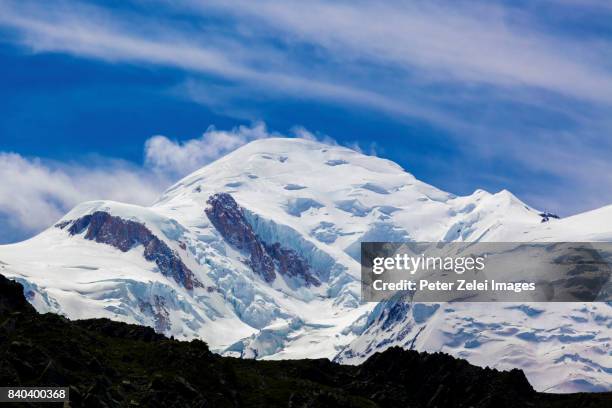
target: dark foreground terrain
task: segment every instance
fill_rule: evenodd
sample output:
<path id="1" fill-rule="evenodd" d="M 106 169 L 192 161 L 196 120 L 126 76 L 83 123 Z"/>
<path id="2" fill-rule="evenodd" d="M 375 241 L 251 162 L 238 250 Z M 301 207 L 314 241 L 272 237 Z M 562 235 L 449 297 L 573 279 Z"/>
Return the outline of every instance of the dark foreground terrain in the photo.
<path id="1" fill-rule="evenodd" d="M 100 319 L 73 321 L 51 314 L 39 315 L 25 299 L 22 286 L 0 275 L 0 386 L 70 386 L 71 407 L 394 407 L 612 407 L 612 393 L 559 395 L 535 393 L 520 370 L 504 372 L 476 367 L 464 361 L 440 353 L 430 354 L 393 348 L 375 355 L 360 366 L 341 366 L 325 360 L 307 360 L 274 362 L 246 360 L 221 357 L 210 352 L 206 344 L 200 341 L 182 342 L 168 339 L 148 328 Z M 48 403 L 39 405 L 47 407 L 63 405 Z"/>

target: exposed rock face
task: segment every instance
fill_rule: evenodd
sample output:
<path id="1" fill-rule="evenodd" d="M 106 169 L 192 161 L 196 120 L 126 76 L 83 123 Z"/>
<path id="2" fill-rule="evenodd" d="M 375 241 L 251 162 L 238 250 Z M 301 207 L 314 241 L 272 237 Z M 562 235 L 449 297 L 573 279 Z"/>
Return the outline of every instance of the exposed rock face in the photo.
<path id="1" fill-rule="evenodd" d="M 211 222 L 229 244 L 239 250 L 247 252 L 250 256 L 249 261 L 251 268 L 265 280 L 271 283 L 275 278 L 277 272 L 284 276 L 302 278 L 307 285 L 319 286 L 320 282 L 312 273 L 310 264 L 294 250 L 282 247 L 280 243 L 267 243 L 259 238 L 245 217 L 242 209 L 230 194 L 224 193 L 219 193 L 211 196 L 207 201 L 209 206 L 205 211 Z"/>
<path id="2" fill-rule="evenodd" d="M 542 219 L 541 223 L 548 222 L 551 218 L 555 219 L 559 219 L 561 218 L 557 215 L 553 213 L 548 212 L 544 212 L 539 214 Z"/>
<path id="3" fill-rule="evenodd" d="M 320 286 L 319 280 L 312 275 L 310 266 L 304 258 L 300 256 L 297 252 L 291 249 L 283 248 L 278 242 L 274 244 L 266 247 L 266 249 L 276 262 L 275 263 L 280 274 L 292 277 L 302 277 L 308 285 Z"/>
<path id="4" fill-rule="evenodd" d="M 205 211 L 211 222 L 229 244 L 239 250 L 247 252 L 250 256 L 249 263 L 254 272 L 255 272 L 268 282 L 272 282 L 276 277 L 273 260 L 261 242 L 244 216 L 243 212 L 231 195 L 224 193 L 212 195 L 207 201 L 209 206 Z"/>
<path id="5" fill-rule="evenodd" d="M 178 254 L 171 250 L 169 246 L 157 237 L 146 227 L 142 224 L 137 222 L 123 219 L 102 211 L 98 211 L 71 222 L 64 222 L 56 226 L 60 228 L 65 228 L 69 225 L 68 232 L 72 235 L 80 234 L 86 231 L 84 238 L 93 241 L 110 245 L 124 252 L 128 251 L 138 245 L 143 245 L 145 259 L 155 262 L 162 274 L 171 277 L 178 283 L 190 290 L 197 286 L 201 286 L 190 269 L 183 263 Z"/>

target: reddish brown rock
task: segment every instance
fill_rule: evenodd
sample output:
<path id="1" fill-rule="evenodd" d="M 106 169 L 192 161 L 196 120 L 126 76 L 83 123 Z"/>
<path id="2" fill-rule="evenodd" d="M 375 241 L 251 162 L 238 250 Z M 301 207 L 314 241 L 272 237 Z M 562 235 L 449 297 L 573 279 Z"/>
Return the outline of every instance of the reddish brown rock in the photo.
<path id="1" fill-rule="evenodd" d="M 93 241 L 110 245 L 124 252 L 128 251 L 138 245 L 143 245 L 145 259 L 156 263 L 161 273 L 165 276 L 171 277 L 178 283 L 190 290 L 202 284 L 195 277 L 193 273 L 182 261 L 178 255 L 165 243 L 157 237 L 143 224 L 113 216 L 106 212 L 98 211 L 73 221 L 58 224 L 58 227 L 63 229 L 69 225 L 68 231 L 72 236 L 85 232 L 84 238 Z"/>
<path id="2" fill-rule="evenodd" d="M 211 222 L 229 244 L 239 250 L 246 252 L 249 256 L 249 266 L 266 281 L 271 283 L 275 278 L 277 272 L 284 276 L 299 278 L 303 279 L 306 285 L 320 286 L 320 281 L 313 275 L 310 264 L 294 250 L 282 247 L 281 243 L 268 244 L 259 238 L 247 220 L 242 209 L 230 194 L 224 193 L 219 193 L 211 196 L 207 201 L 209 205 L 205 211 Z"/>
<path id="3" fill-rule="evenodd" d="M 265 280 L 272 283 L 276 276 L 272 259 L 244 216 L 243 212 L 231 195 L 224 193 L 212 195 L 207 201 L 209 205 L 205 211 L 211 222 L 229 244 L 235 248 L 249 254 L 249 264 L 251 268 Z"/>

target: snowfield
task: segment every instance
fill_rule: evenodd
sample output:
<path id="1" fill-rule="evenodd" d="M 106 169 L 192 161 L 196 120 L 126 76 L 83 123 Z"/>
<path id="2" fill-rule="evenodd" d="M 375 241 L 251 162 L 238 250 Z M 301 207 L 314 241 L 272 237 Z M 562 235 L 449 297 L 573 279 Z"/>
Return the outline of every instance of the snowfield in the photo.
<path id="1" fill-rule="evenodd" d="M 41 312 L 61 313 L 73 319 L 101 317 L 149 326 L 180 339 L 201 338 L 219 353 L 248 358 L 280 359 L 325 357 L 347 364 L 357 364 L 376 352 L 395 345 L 420 350 L 445 352 L 479 365 L 505 369 L 520 367 L 537 390 L 555 392 L 612 390 L 612 303 L 550 303 L 546 304 L 472 303 L 426 304 L 397 300 L 382 304 L 360 303 L 360 241 L 477 241 L 504 242 L 545 241 L 612 241 L 612 206 L 570 217 L 542 222 L 541 214 L 505 190 L 493 194 L 479 190 L 468 196 L 454 196 L 418 180 L 395 163 L 344 148 L 301 139 L 273 139 L 255 141 L 182 179 L 166 191 L 151 208 L 106 201 L 87 202 L 79 205 L 49 229 L 28 241 L 0 247 L 0 273 L 23 282 L 27 298 Z M 125 252 L 110 244 L 115 232 L 130 235 L 133 228 L 117 224 L 101 235 L 92 224 L 81 232 L 74 222 L 97 212 L 141 225 L 169 251 L 161 262 L 147 259 L 151 246 L 135 244 Z M 209 198 L 218 193 L 228 193 L 238 205 L 244 221 L 243 230 L 221 232 L 206 214 Z M 253 252 L 265 259 L 277 242 L 279 250 L 271 258 L 276 272 L 270 283 L 255 272 Z M 161 272 L 163 261 L 172 270 L 180 263 L 193 273 L 196 283 L 191 289 L 172 276 Z M 284 267 L 300 272 L 306 264 L 319 285 L 309 283 L 299 274 L 282 273 Z M 257 235 L 241 249 L 227 240 L 230 233 L 238 240 L 249 238 L 248 230 Z"/>

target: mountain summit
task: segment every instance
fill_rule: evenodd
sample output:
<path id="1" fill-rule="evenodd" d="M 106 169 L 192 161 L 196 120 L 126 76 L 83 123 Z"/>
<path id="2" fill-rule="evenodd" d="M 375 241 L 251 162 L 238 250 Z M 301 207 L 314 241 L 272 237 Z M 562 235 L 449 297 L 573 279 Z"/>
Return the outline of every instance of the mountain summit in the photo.
<path id="1" fill-rule="evenodd" d="M 156 331 L 180 339 L 202 338 L 217 353 L 248 358 L 270 359 L 323 357 L 346 363 L 358 363 L 377 352 L 393 346 L 451 353 L 479 364 L 503 369 L 522 368 L 537 390 L 566 391 L 611 389 L 612 368 L 605 365 L 610 357 L 610 304 L 455 304 L 451 305 L 407 303 L 361 304 L 359 295 L 360 245 L 362 241 L 581 241 L 612 240 L 612 207 L 560 220 L 544 216 L 505 190 L 494 194 L 479 190 L 468 196 L 455 196 L 420 181 L 391 161 L 364 155 L 346 148 L 300 139 L 273 138 L 255 141 L 182 179 L 166 191 L 153 206 L 144 207 L 108 201 L 89 202 L 78 205 L 52 227 L 28 241 L 0 247 L 0 272 L 22 283 L 27 298 L 40 312 L 57 312 L 74 319 L 101 317 L 153 327 Z"/>

